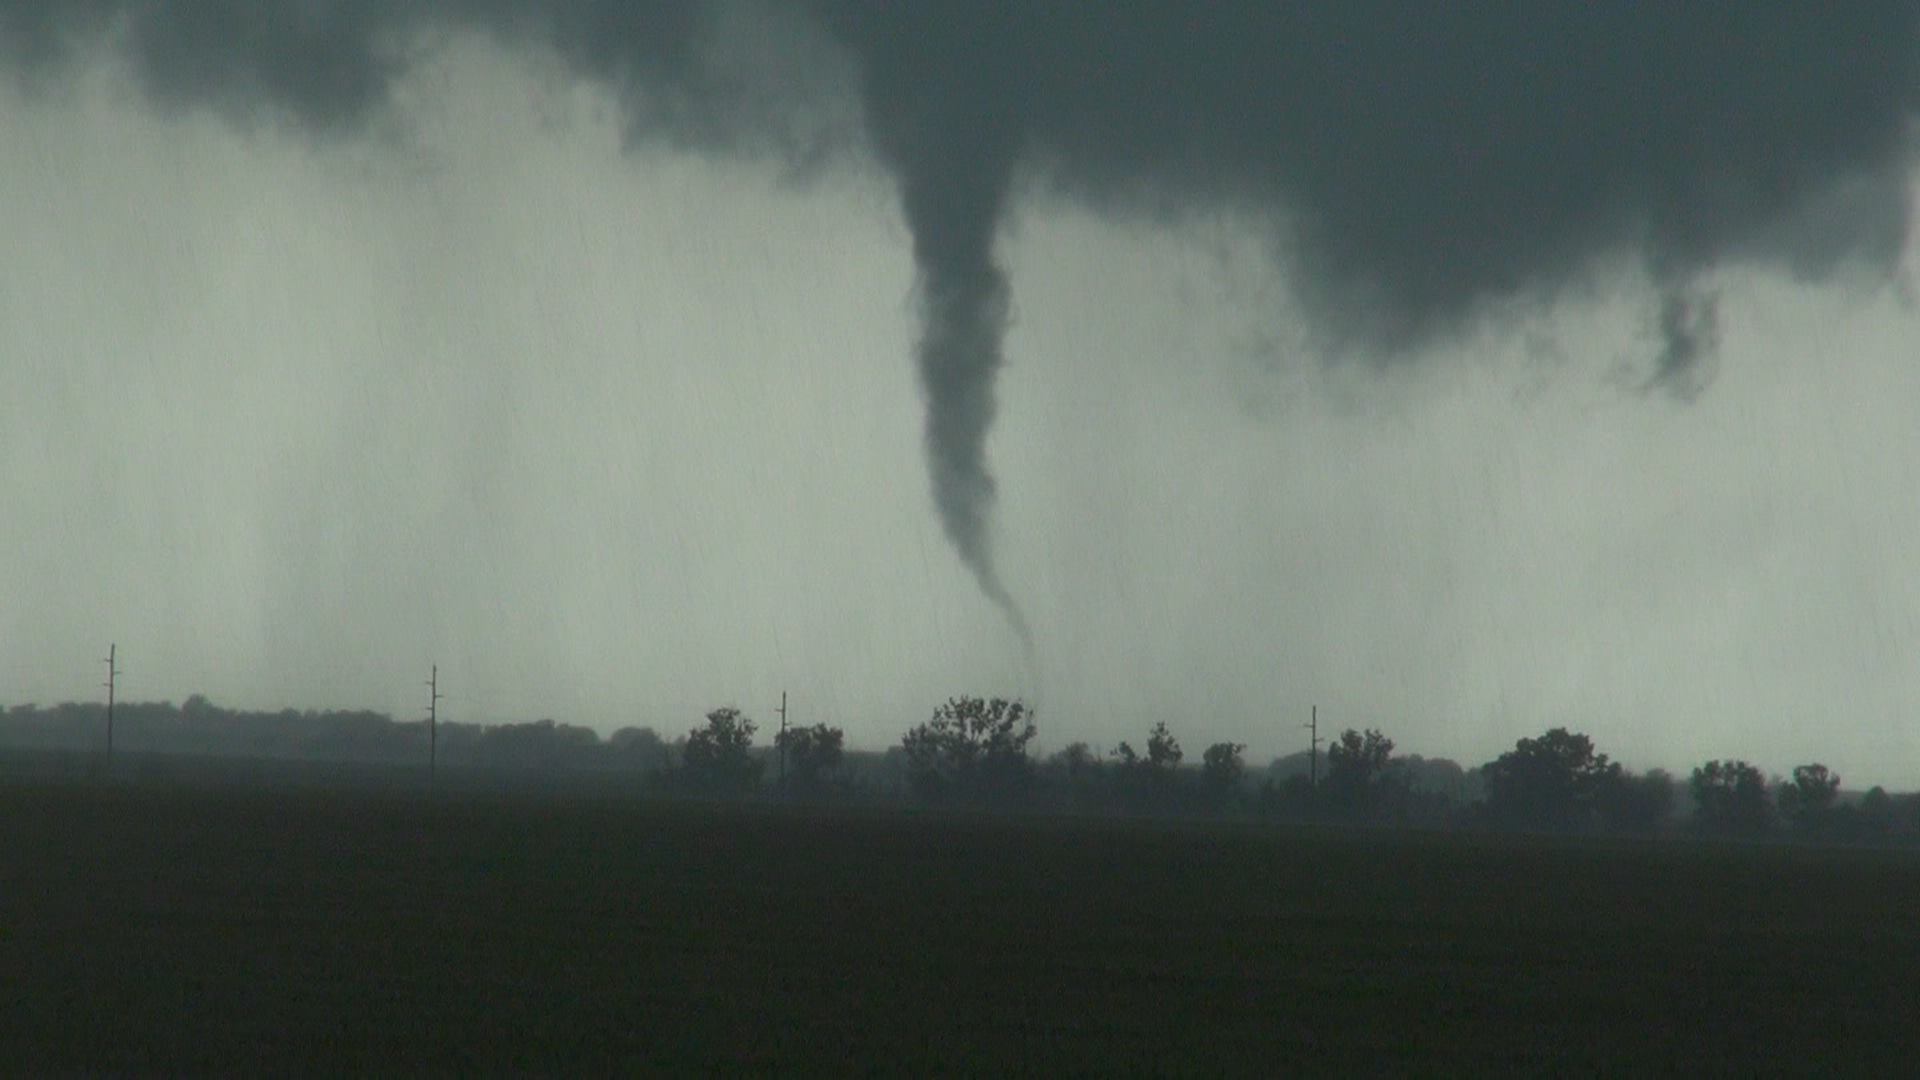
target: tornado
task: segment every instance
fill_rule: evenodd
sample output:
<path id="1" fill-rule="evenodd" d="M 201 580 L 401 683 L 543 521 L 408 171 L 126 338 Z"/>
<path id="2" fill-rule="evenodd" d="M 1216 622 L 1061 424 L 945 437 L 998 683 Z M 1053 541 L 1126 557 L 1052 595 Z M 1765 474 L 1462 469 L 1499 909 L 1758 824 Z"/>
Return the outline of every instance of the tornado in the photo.
<path id="1" fill-rule="evenodd" d="M 996 415 L 995 380 L 1005 360 L 1003 345 L 1008 316 L 1009 290 L 1006 274 L 995 260 L 993 248 L 1007 177 L 949 188 L 940 179 L 908 173 L 902 180 L 903 208 L 912 233 L 921 327 L 914 358 L 926 406 L 924 442 L 933 500 L 945 534 L 987 598 L 1000 608 L 1024 644 L 1031 648 L 1030 632 L 1022 613 L 1001 576 L 994 560 L 992 518 L 997 490 L 986 459 L 987 439 Z"/>
<path id="2" fill-rule="evenodd" d="M 865 101 L 869 131 L 897 184 L 916 269 L 915 296 L 920 326 L 913 356 L 925 405 L 924 445 L 932 497 L 944 534 L 987 598 L 1000 609 L 1031 659 L 1033 644 L 1028 622 L 995 563 L 993 525 L 997 486 L 987 460 L 987 441 L 997 414 L 996 379 L 1005 362 L 1004 341 L 1009 318 L 1010 282 L 995 253 L 1020 149 L 1017 125 L 1005 114 L 1016 106 L 1004 92 L 954 91 L 959 82 L 938 63 L 915 62 L 900 66 L 871 63 Z"/>

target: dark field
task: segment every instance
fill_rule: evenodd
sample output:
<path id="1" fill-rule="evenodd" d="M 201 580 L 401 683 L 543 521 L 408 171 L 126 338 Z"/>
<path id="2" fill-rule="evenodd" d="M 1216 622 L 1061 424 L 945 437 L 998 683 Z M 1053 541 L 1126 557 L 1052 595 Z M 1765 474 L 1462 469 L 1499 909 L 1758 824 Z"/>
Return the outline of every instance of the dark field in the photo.
<path id="1" fill-rule="evenodd" d="M 780 811 L 544 796 L 455 796 L 17 784 L 0 790 L 0 1040 L 5 1070 L 674 1069 L 882 1071 L 1633 1071 L 1661 1069 L 1911 1072 L 1920 997 L 1920 862 L 1903 853 L 1032 820 L 968 819 L 871 811 Z"/>

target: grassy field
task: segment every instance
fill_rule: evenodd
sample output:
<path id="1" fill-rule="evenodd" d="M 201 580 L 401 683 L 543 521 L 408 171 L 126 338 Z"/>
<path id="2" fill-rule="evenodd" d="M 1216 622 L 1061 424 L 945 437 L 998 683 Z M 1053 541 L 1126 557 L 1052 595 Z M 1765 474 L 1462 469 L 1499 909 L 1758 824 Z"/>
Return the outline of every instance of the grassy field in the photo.
<path id="1" fill-rule="evenodd" d="M 5 1071 L 579 1070 L 1365 1072 L 1736 1070 L 1909 1072 L 1920 1014 L 1920 862 L 1905 853 L 1102 822 L 986 820 L 872 811 L 787 812 L 549 796 L 489 797 L 16 783 L 0 790 L 0 1061 Z"/>

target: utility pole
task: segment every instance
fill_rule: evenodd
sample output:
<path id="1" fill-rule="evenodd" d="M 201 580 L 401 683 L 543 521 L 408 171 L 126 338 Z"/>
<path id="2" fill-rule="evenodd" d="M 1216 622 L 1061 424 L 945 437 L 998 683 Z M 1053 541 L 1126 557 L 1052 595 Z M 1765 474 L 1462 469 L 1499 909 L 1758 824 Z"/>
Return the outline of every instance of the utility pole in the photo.
<path id="1" fill-rule="evenodd" d="M 437 663 L 431 667 L 430 678 L 426 684 L 430 688 L 429 715 L 430 757 L 430 788 L 434 785 L 437 775 L 437 703 L 443 696 L 437 691 Z"/>
<path id="2" fill-rule="evenodd" d="M 1317 733 L 1317 704 L 1311 707 L 1310 724 L 1302 726 L 1310 731 L 1310 786 L 1317 788 L 1317 757 L 1318 747 L 1321 741 Z"/>
<path id="3" fill-rule="evenodd" d="M 120 672 L 116 664 L 117 645 L 110 643 L 109 656 L 103 660 L 108 668 L 108 680 L 103 684 L 107 690 L 106 725 L 106 752 L 109 763 L 113 754 L 114 716 L 116 685 L 117 676 Z"/>
<path id="4" fill-rule="evenodd" d="M 783 690 L 781 703 L 777 711 L 780 718 L 780 731 L 777 741 L 779 765 L 779 783 L 780 797 L 784 800 L 786 796 L 787 722 L 787 692 Z"/>

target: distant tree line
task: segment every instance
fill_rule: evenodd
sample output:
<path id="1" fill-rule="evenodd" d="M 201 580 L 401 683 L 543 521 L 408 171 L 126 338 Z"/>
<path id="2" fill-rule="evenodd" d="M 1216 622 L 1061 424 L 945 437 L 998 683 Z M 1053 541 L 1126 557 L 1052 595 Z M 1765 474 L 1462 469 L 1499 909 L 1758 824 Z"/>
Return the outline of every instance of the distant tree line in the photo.
<path id="1" fill-rule="evenodd" d="M 604 738 L 592 729 L 545 719 L 524 724 L 439 724 L 438 760 L 444 769 L 528 775 L 624 774 L 639 788 L 702 798 L 778 798 L 815 801 L 911 801 L 944 806 L 1094 814 L 1216 817 L 1351 824 L 1647 835 L 1674 832 L 1743 839 L 1773 838 L 1846 843 L 1920 842 L 1920 795 L 1843 792 L 1841 778 L 1821 763 L 1807 763 L 1772 778 L 1743 759 L 1712 760 L 1698 765 L 1684 782 L 1658 768 L 1636 775 L 1610 759 L 1585 735 L 1558 727 L 1528 738 L 1477 768 L 1397 753 L 1394 741 L 1377 728 L 1343 730 L 1318 760 L 1303 752 L 1275 759 L 1259 774 L 1249 769 L 1239 742 L 1213 742 L 1193 761 L 1165 721 L 1105 752 L 1077 741 L 1041 759 L 1030 751 L 1039 729 L 1032 708 L 1017 700 L 961 696 L 944 701 L 885 752 L 848 750 L 842 728 L 825 723 L 789 727 L 762 745 L 758 724 L 735 707 L 715 708 L 683 734 L 668 738 L 645 726 L 624 727 Z M 374 711 L 230 711 L 197 694 L 182 703 L 127 703 L 115 707 L 116 746 L 127 752 L 419 766 L 429 739 L 426 721 L 400 722 Z M 103 742 L 104 705 L 0 708 L 0 747 L 43 751 L 96 752 Z"/>

